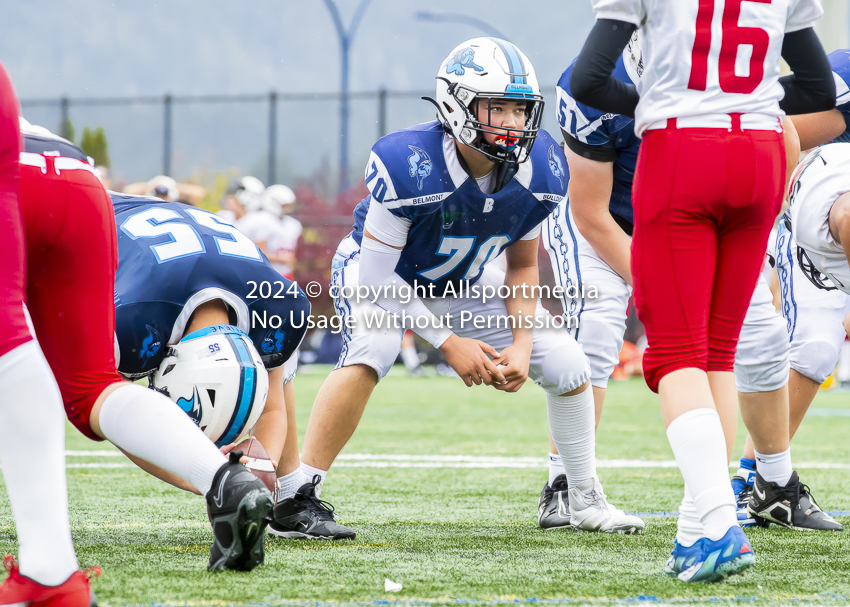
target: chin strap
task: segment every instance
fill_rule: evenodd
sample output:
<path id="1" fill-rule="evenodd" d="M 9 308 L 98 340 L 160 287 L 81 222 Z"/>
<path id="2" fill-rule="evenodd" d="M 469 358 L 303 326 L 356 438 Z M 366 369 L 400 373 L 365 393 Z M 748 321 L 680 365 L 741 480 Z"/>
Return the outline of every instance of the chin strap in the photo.
<path id="1" fill-rule="evenodd" d="M 496 173 L 495 186 L 495 191 L 499 191 L 511 181 L 518 171 L 518 163 L 499 162 L 495 168 Z"/>

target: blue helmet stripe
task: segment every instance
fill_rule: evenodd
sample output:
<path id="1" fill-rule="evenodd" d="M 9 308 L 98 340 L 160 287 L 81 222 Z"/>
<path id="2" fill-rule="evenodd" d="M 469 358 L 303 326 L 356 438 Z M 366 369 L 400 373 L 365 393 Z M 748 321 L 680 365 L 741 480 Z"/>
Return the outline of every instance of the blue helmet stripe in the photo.
<path id="1" fill-rule="evenodd" d="M 246 422 L 252 410 L 256 395 L 257 371 L 249 352 L 241 338 L 228 333 L 227 338 L 237 356 L 240 366 L 240 382 L 238 392 L 238 401 L 228 426 L 222 436 L 216 444 L 220 446 L 231 443 L 242 434 Z"/>
<path id="2" fill-rule="evenodd" d="M 509 42 L 504 41 L 496 38 L 492 38 L 502 51 L 507 59 L 510 73 L 513 74 L 511 82 L 515 84 L 527 84 L 527 80 L 525 76 L 526 71 L 521 57 L 515 46 Z"/>

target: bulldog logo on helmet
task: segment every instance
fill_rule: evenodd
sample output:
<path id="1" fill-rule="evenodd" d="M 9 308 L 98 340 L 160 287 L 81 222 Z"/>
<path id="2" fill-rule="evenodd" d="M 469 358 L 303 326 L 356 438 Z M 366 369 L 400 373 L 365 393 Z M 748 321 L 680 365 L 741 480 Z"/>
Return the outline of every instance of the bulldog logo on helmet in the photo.
<path id="1" fill-rule="evenodd" d="M 474 63 L 475 50 L 469 46 L 457 52 L 448 63 L 446 70 L 447 74 L 455 74 L 459 76 L 465 75 L 465 68 L 473 69 L 476 72 L 483 72 L 485 68 Z"/>
<path id="2" fill-rule="evenodd" d="M 431 173 L 433 167 L 432 162 L 428 154 L 419 147 L 408 145 L 409 149 L 413 152 L 408 158 L 409 170 L 410 177 L 416 177 L 418 189 L 421 191 L 423 187 L 423 182 Z"/>

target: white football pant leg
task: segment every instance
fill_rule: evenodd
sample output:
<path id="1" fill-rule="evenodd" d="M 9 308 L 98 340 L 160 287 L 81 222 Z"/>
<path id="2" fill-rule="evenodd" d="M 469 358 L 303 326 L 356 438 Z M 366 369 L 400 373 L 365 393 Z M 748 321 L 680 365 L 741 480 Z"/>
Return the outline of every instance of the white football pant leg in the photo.
<path id="1" fill-rule="evenodd" d="M 734 368 L 737 391 L 747 393 L 768 392 L 780 389 L 788 382 L 790 348 L 786 324 L 781 315 L 777 313 L 773 305 L 771 292 L 763 275 L 760 275 L 747 312 L 739 339 Z"/>
<path id="2" fill-rule="evenodd" d="M 331 293 L 334 297 L 334 306 L 343 323 L 343 345 L 336 369 L 361 364 L 368 366 L 376 371 L 379 381 L 389 372 L 399 354 L 404 330 L 392 328 L 383 322 L 382 328 L 368 328 L 373 319 L 387 314 L 384 310 L 366 299 L 359 301 L 356 294 L 359 283 L 359 247 L 350 236 L 340 243 L 332 262 Z"/>
<path id="3" fill-rule="evenodd" d="M 574 318 L 579 323 L 576 328 L 570 329 L 570 333 L 582 347 L 590 362 L 592 386 L 606 389 L 609 378 L 619 362 L 619 354 L 623 345 L 631 287 L 603 261 L 577 229 L 567 201 L 563 203 L 547 218 L 542 232 L 543 242 L 549 254 L 555 276 L 556 282 L 565 292 L 562 302 L 565 318 Z M 587 293 L 591 287 L 595 287 L 597 296 L 581 298 L 582 292 Z M 578 298 L 568 297 L 574 293 Z"/>
<path id="4" fill-rule="evenodd" d="M 838 290 L 825 291 L 814 286 L 800 270 L 797 260 L 797 251 L 793 236 L 780 221 L 776 252 L 781 298 L 781 309 L 790 338 L 790 366 L 803 375 L 819 383 L 824 382 L 834 369 L 846 334 L 842 323 L 845 316 L 850 310 L 850 296 Z"/>

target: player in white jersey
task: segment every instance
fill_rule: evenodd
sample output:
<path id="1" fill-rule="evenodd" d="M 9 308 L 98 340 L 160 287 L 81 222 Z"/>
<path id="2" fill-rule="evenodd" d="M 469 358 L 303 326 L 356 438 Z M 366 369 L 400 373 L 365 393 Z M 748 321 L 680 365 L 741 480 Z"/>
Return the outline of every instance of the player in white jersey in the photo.
<path id="1" fill-rule="evenodd" d="M 617 363 L 625 329 L 628 300 L 631 295 L 630 236 L 633 229 L 632 182 L 640 141 L 634 134 L 634 123 L 630 118 L 593 109 L 576 102 L 570 94 L 571 65 L 563 74 L 556 90 L 558 99 L 557 116 L 564 136 L 569 170 L 569 197 L 547 220 L 542 238 L 555 268 L 556 281 L 566 290 L 572 285 L 592 285 L 598 289 L 598 298 L 563 299 L 564 315 L 578 318 L 578 326 L 570 331 L 589 357 L 598 426 L 608 381 Z M 762 412 L 788 408 L 789 345 L 785 322 L 773 306 L 771 290 L 761 275 L 747 311 L 735 359 L 735 380 L 741 408 Z M 556 452 L 551 449 L 549 478 L 538 505 L 539 525 L 544 528 L 569 526 L 569 518 L 562 517 L 558 505 L 567 499 L 564 472 Z M 614 75 L 625 82 L 638 82 L 644 68 L 640 47 L 640 35 L 636 32 L 615 68 Z M 719 413 L 726 438 L 727 452 L 731 458 L 738 422 L 738 407 L 732 407 Z M 733 478 L 733 488 L 739 497 L 738 518 L 742 525 L 753 525 L 755 521 L 746 510 L 750 495 L 745 489 L 746 476 Z M 796 527 L 824 529 L 819 513 L 795 522 Z M 790 124 L 789 163 L 795 164 L 799 153 Z M 746 417 L 750 423 L 771 423 L 770 418 L 763 415 Z M 752 474 L 755 479 L 754 455 L 750 453 Z"/>
<path id="2" fill-rule="evenodd" d="M 836 309 L 826 318 L 818 318 L 832 329 L 839 324 L 846 326 L 850 318 L 850 232 L 850 143 L 833 143 L 818 148 L 809 155 L 796 171 L 790 186 L 790 226 L 788 221 L 783 222 L 782 228 L 791 232 L 796 248 L 796 266 L 812 285 L 819 289 L 818 295 L 824 296 L 823 290 L 836 291 L 845 295 L 842 307 Z M 837 360 L 837 348 L 833 347 L 827 350 L 829 354 L 833 354 L 832 367 Z"/>
<path id="3" fill-rule="evenodd" d="M 659 393 L 667 434 L 685 481 L 685 505 L 693 504 L 703 534 L 679 534 L 666 571 L 684 581 L 718 581 L 749 568 L 756 559 L 737 522 L 735 501 L 728 481 L 726 443 L 717 409 L 733 407 L 736 399 L 733 369 L 738 337 L 761 267 L 771 226 L 780 208 L 786 168 L 781 123 L 782 114 L 828 110 L 835 104 L 835 86 L 826 56 L 811 26 L 822 13 L 818 0 L 783 0 L 745 3 L 740 0 L 594 0 L 597 23 L 587 40 L 570 79 L 576 100 L 602 110 L 636 117 L 636 131 L 642 138 L 634 186 L 635 228 L 631 250 L 636 302 L 650 344 L 643 361 L 648 386 Z M 777 432 L 752 435 L 756 449 L 772 457 L 759 473 L 781 486 L 794 482 L 788 446 L 787 410 L 774 413 L 777 424 L 785 424 L 784 436 L 777 440 Z M 635 89 L 611 76 L 620 53 L 638 27 L 642 34 L 645 71 Z M 779 83 L 779 55 L 785 58 L 796 75 Z"/>
<path id="4" fill-rule="evenodd" d="M 276 270 L 285 277 L 292 280 L 296 258 L 295 254 L 298 240 L 301 235 L 303 228 L 301 223 L 290 215 L 295 205 L 296 196 L 290 187 L 280 184 L 275 184 L 266 188 L 260 198 L 261 209 L 274 216 L 274 232 L 270 234 L 266 243 L 258 243 L 261 249 L 266 253 Z"/>

